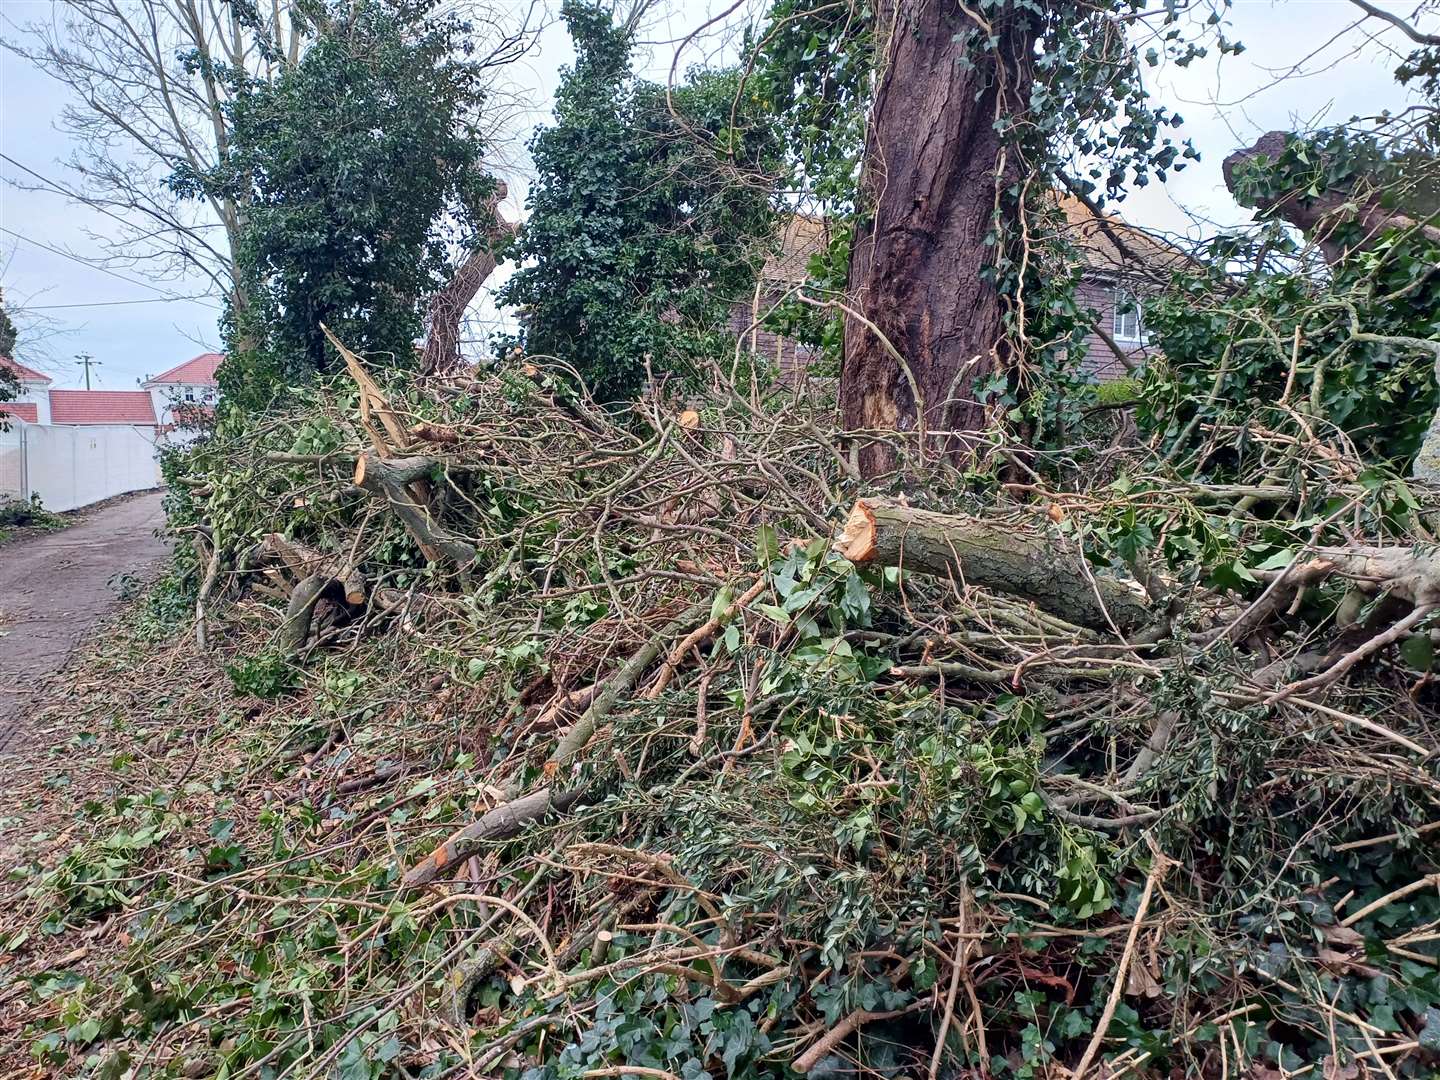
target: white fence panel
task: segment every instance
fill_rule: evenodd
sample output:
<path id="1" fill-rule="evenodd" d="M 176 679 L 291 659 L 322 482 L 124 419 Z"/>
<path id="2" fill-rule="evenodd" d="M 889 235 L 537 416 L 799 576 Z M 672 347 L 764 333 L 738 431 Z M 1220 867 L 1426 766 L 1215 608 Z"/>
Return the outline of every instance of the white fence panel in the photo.
<path id="1" fill-rule="evenodd" d="M 160 484 L 154 429 L 122 425 L 24 425 L 20 435 L 21 497 L 38 494 L 45 508 L 58 512 L 79 508 L 119 494 L 153 488 Z M 0 447 L 10 446 L 6 436 L 0 436 Z"/>
<path id="2" fill-rule="evenodd" d="M 25 498 L 25 457 L 23 424 L 17 419 L 0 417 L 0 497 Z"/>

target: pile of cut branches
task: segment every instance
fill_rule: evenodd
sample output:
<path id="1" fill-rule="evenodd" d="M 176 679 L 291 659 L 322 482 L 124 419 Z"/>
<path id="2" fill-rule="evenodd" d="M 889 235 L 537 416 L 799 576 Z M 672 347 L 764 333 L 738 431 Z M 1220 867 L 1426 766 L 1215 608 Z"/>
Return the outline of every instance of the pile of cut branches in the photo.
<path id="1" fill-rule="evenodd" d="M 620 416 L 599 409 L 538 360 L 424 383 L 382 386 L 347 352 L 347 384 L 190 452 L 170 497 L 182 568 L 135 626 L 90 658 L 53 722 L 88 717 L 27 799 L 74 801 L 48 833 L 12 841 L 0 1002 L 23 1015 L 40 1066 L 73 1075 L 678 1077 L 861 1073 L 897 1076 L 1430 1076 L 1440 1065 L 1440 791 L 1432 637 L 1440 596 L 1434 498 L 1324 442 L 1282 409 L 1258 410 L 1245 435 L 1256 483 L 1201 484 L 1177 475 L 1151 449 L 1110 438 L 1048 458 L 978 432 L 963 470 L 897 432 L 835 435 L 821 401 L 716 384 L 703 400 L 669 401 L 659 390 Z M 862 483 L 853 455 L 869 439 L 892 442 L 900 468 Z"/>

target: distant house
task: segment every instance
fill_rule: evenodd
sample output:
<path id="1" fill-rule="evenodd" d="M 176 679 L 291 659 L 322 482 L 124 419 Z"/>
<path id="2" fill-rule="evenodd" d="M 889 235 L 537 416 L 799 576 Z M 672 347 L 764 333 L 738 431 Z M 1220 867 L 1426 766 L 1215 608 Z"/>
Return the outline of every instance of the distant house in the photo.
<path id="1" fill-rule="evenodd" d="M 1186 263 L 1187 257 L 1176 248 L 1157 237 L 1110 214 L 1098 217 L 1076 198 L 1062 197 L 1058 201 L 1065 215 L 1064 236 L 1078 249 L 1084 264 L 1076 301 L 1097 313 L 1096 324 L 1086 339 L 1085 371 L 1102 381 L 1121 377 L 1143 364 L 1149 344 L 1137 300 L 1155 287 L 1155 283 Z M 733 305 L 728 326 L 748 349 L 773 363 L 784 380 L 794 381 L 814 359 L 809 348 L 758 325 L 784 296 L 807 280 L 809 258 L 823 250 L 829 238 L 825 219 L 797 214 L 785 221 L 779 252 L 767 259 L 750 303 Z"/>
<path id="2" fill-rule="evenodd" d="M 168 430 L 176 426 L 192 426 L 195 421 L 211 414 L 219 396 L 218 369 L 224 358 L 223 354 L 207 351 L 161 374 L 141 382 L 141 389 L 150 395 L 154 412 L 162 428 Z"/>
<path id="3" fill-rule="evenodd" d="M 50 407 L 47 390 L 53 379 L 8 357 L 0 356 L 0 366 L 16 376 L 20 383 L 20 394 L 15 400 L 0 402 L 0 413 L 15 416 L 31 424 L 50 422 Z"/>

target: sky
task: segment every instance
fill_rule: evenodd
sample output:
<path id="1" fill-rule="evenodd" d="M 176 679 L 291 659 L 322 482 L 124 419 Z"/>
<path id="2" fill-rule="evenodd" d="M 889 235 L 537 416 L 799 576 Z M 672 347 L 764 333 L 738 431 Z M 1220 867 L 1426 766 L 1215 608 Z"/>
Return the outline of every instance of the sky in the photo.
<path id="1" fill-rule="evenodd" d="M 1355 33 L 1345 33 L 1360 14 L 1347 0 L 1236 0 L 1229 11 L 1227 36 L 1246 44 L 1244 54 L 1151 74 L 1153 96 L 1185 116 L 1180 134 L 1193 140 L 1203 159 L 1169 181 L 1134 193 L 1115 209 L 1130 221 L 1160 230 L 1199 236 L 1200 221 L 1234 226 L 1249 217 L 1228 195 L 1220 178 L 1220 161 L 1264 132 L 1402 108 L 1406 100 L 1390 75 L 1408 43 L 1398 32 L 1373 19 Z M 18 358 L 50 374 L 57 387 L 83 387 L 85 374 L 76 356 L 90 355 L 93 387 L 124 390 L 219 344 L 219 300 L 204 296 L 201 281 L 149 281 L 135 268 L 117 269 L 95 265 L 109 221 L 59 195 L 16 187 L 26 174 L 0 157 L 0 283 L 8 303 L 46 321 L 42 328 L 22 319 Z M 56 124 L 66 101 L 62 87 L 9 51 L 0 50 L 0 155 L 46 176 L 67 180 L 68 138 Z M 552 22 L 529 55 L 506 72 L 518 108 L 492 166 L 510 184 L 510 216 L 521 214 L 527 178 L 524 138 L 547 118 L 561 67 L 574 59 L 563 28 Z M 674 0 L 646 23 L 643 75 L 661 81 L 667 77 L 678 41 L 730 5 L 714 0 Z M 0 39 L 14 37 L 16 25 L 50 17 L 52 0 L 0 0 Z M 679 70 L 702 60 L 717 40 L 703 38 L 682 55 Z M 1413 2 L 1380 4 L 1401 16 L 1411 14 Z M 1351 50 L 1366 34 L 1374 38 L 1356 54 Z M 1440 19 L 1431 14 L 1427 30 L 1440 32 Z"/>

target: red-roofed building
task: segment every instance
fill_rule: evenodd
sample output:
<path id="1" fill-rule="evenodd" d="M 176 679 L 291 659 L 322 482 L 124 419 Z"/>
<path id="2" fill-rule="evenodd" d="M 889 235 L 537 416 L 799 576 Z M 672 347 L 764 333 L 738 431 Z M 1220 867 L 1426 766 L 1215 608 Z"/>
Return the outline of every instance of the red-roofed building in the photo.
<path id="1" fill-rule="evenodd" d="M 0 414 L 17 417 L 21 420 L 31 424 L 38 424 L 38 406 L 32 402 L 5 401 L 0 403 Z"/>
<path id="2" fill-rule="evenodd" d="M 212 411 L 219 394 L 217 372 L 224 359 L 223 354 L 211 352 L 199 355 L 161 374 L 141 383 L 142 389 L 150 394 L 155 414 L 162 425 L 168 428 L 189 426 L 192 419 Z"/>
<path id="3" fill-rule="evenodd" d="M 150 393 L 144 390 L 119 391 L 49 390 L 50 423 L 58 425 L 75 425 L 116 424 L 156 427 L 157 420 Z"/>
<path id="4" fill-rule="evenodd" d="M 4 404 L 26 405 L 32 408 L 15 410 L 11 413 L 31 423 L 49 423 L 49 408 L 47 388 L 53 380 L 42 373 L 8 357 L 0 356 L 0 367 L 10 372 L 20 381 L 20 391 L 15 400 Z M 26 415 L 33 410 L 34 416 Z"/>

